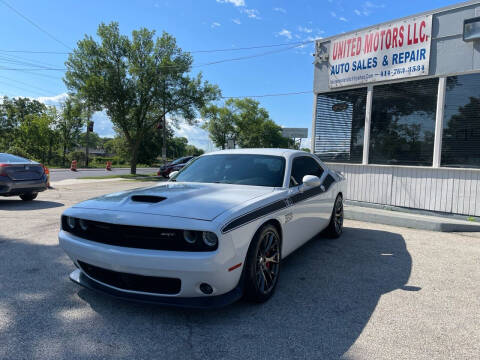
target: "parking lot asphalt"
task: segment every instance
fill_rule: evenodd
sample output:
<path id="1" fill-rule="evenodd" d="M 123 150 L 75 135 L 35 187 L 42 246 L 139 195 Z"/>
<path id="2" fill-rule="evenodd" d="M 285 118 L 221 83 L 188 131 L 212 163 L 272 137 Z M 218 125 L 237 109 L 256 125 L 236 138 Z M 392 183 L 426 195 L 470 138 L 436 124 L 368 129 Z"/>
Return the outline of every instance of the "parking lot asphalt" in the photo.
<path id="1" fill-rule="evenodd" d="M 212 311 L 185 310 L 126 302 L 92 292 L 68 281 L 68 275 L 75 267 L 58 246 L 59 216 L 64 209 L 79 201 L 109 192 L 148 185 L 129 181 L 113 181 L 61 186 L 41 194 L 35 202 L 25 203 L 16 198 L 0 199 L 0 359 L 328 359 L 479 359 L 480 352 L 480 238 L 474 234 L 438 233 L 351 221 L 345 221 L 345 232 L 339 240 L 328 240 L 317 237 L 283 261 L 276 295 L 268 302 L 260 305 L 241 301 L 223 309 Z"/>

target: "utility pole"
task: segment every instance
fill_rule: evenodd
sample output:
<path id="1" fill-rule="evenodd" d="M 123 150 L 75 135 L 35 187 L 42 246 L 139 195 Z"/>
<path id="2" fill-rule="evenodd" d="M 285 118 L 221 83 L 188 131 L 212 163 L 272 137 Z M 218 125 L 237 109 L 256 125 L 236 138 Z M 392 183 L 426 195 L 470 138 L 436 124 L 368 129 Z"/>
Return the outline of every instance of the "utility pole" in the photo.
<path id="1" fill-rule="evenodd" d="M 162 122 L 163 126 L 162 131 L 163 135 L 162 150 L 162 158 L 164 165 L 166 162 L 166 141 L 167 143 L 166 118 L 164 114 L 163 117 Z"/>
<path id="2" fill-rule="evenodd" d="M 89 160 L 89 133 L 92 132 L 93 132 L 94 122 L 92 121 L 90 121 L 91 116 L 89 112 L 88 115 L 87 129 L 86 136 L 86 147 L 85 151 L 86 155 L 86 159 L 85 164 L 86 168 L 88 168 Z"/>

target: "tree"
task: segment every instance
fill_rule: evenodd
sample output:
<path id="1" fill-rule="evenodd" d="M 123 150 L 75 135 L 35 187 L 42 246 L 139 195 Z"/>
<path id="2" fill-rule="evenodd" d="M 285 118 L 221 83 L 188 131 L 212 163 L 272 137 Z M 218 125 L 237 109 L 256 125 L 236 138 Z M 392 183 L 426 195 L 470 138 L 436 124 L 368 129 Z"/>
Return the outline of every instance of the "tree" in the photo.
<path id="1" fill-rule="evenodd" d="M 226 101 L 223 107 L 214 106 L 210 106 L 202 110 L 202 114 L 207 120 L 203 127 L 209 132 L 211 140 L 215 143 L 215 145 L 224 149 L 226 144 L 229 139 L 233 139 L 243 148 L 250 148 L 259 147 L 270 148 L 274 147 L 285 148 L 292 146 L 293 142 L 289 139 L 282 136 L 282 128 L 272 120 L 270 118 L 267 110 L 261 107 L 258 101 L 248 98 L 241 99 L 230 99 Z"/>
<path id="2" fill-rule="evenodd" d="M 128 145 L 130 154 L 131 173 L 135 175 L 139 148 L 147 132 L 153 131 L 154 125 L 163 120 L 166 129 L 166 114 L 175 121 L 179 116 L 191 124 L 195 122 L 197 110 L 204 107 L 211 101 L 217 99 L 220 94 L 218 87 L 203 81 L 201 73 L 194 77 L 186 75 L 190 70 L 193 61 L 190 54 L 181 50 L 177 45 L 174 37 L 165 32 L 154 40 L 155 32 L 144 28 L 132 32 L 132 39 L 120 34 L 118 22 L 107 25 L 101 23 L 98 29 L 99 43 L 89 35 L 79 42 L 66 63 L 67 70 L 64 81 L 69 89 L 75 92 L 95 109 L 105 109 L 117 131 L 124 135 Z"/>
<path id="3" fill-rule="evenodd" d="M 186 147 L 186 151 L 185 155 L 194 156 L 199 156 L 204 154 L 204 150 L 198 148 L 193 145 L 187 145 Z"/>
<path id="4" fill-rule="evenodd" d="M 99 148 L 102 143 L 102 141 L 100 137 L 97 133 L 93 132 L 89 132 L 88 137 L 87 134 L 86 129 L 84 130 L 86 131 L 79 134 L 78 142 L 81 147 L 85 148 L 87 145 L 87 137 L 88 139 L 88 145 L 89 149 L 95 149 Z"/>
<path id="5" fill-rule="evenodd" d="M 45 105 L 37 101 L 26 98 L 20 98 L 10 99 L 6 96 L 1 100 L 0 113 L 0 151 L 6 151 L 18 141 L 18 134 L 19 128 L 23 122 L 25 122 L 27 117 L 31 115 L 36 115 L 40 116 L 46 112 L 47 108 Z"/>
<path id="6" fill-rule="evenodd" d="M 204 108 L 201 113 L 204 119 L 209 119 L 201 126 L 209 132 L 209 136 L 216 146 L 224 150 L 228 140 L 231 139 L 235 140 L 236 136 L 236 119 L 230 101 L 226 102 L 225 106 L 221 107 L 214 105 Z"/>
<path id="7" fill-rule="evenodd" d="M 65 166 L 67 151 L 72 150 L 74 146 L 78 143 L 79 136 L 82 128 L 85 123 L 85 118 L 82 104 L 75 98 L 69 96 L 62 105 L 61 115 L 58 120 L 56 126 L 59 136 L 60 143 L 62 147 L 62 165 Z"/>
<path id="8" fill-rule="evenodd" d="M 17 146 L 21 146 L 27 153 L 32 155 L 35 160 L 39 160 L 43 163 L 46 163 L 50 160 L 52 149 L 55 144 L 54 120 L 55 120 L 54 114 L 43 113 L 39 115 L 35 114 L 27 115 L 22 122 L 18 130 L 18 134 L 15 143 Z"/>
<path id="9" fill-rule="evenodd" d="M 241 99 L 230 99 L 227 101 L 233 105 L 236 118 L 236 124 L 238 135 L 238 142 L 241 148 L 248 148 L 263 147 L 263 127 L 265 122 L 270 119 L 268 112 L 266 109 L 260 107 L 260 103 L 254 99 L 248 98 Z"/>

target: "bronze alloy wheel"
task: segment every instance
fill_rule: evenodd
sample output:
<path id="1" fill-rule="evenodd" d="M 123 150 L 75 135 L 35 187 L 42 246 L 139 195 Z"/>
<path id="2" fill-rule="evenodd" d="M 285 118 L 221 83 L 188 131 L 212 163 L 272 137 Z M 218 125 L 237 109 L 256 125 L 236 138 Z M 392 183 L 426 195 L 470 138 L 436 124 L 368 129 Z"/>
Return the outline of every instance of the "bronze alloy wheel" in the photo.
<path id="1" fill-rule="evenodd" d="M 344 211 L 343 206 L 343 201 L 341 197 L 337 197 L 335 204 L 334 213 L 334 220 L 335 232 L 339 234 L 341 234 L 343 230 Z"/>
<path id="2" fill-rule="evenodd" d="M 273 294 L 279 277 L 281 256 L 281 240 L 278 229 L 271 224 L 266 224 L 257 232 L 252 240 L 246 259 L 246 265 L 244 271 L 244 295 L 248 300 L 260 303 L 269 299 Z"/>
<path id="3" fill-rule="evenodd" d="M 256 260 L 256 284 L 259 291 L 264 294 L 268 294 L 274 287 L 277 281 L 279 268 L 280 256 L 280 243 L 277 234 L 272 231 L 269 231 L 264 234 L 260 241 L 260 245 L 258 249 Z"/>
<path id="4" fill-rule="evenodd" d="M 343 232 L 344 210 L 343 202 L 343 198 L 341 194 L 338 194 L 335 201 L 332 211 L 330 222 L 326 229 L 324 230 L 323 234 L 330 238 L 336 238 L 340 237 Z"/>

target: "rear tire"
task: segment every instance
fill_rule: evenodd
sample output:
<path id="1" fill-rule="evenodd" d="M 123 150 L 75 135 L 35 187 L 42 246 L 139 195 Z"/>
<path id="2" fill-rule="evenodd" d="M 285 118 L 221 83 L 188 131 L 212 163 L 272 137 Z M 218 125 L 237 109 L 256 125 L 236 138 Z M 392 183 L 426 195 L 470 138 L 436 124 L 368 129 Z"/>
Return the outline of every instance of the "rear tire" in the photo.
<path id="1" fill-rule="evenodd" d="M 336 198 L 332 212 L 330 222 L 324 232 L 325 235 L 330 238 L 339 238 L 343 232 L 344 209 L 343 206 L 343 198 L 340 193 Z"/>
<path id="2" fill-rule="evenodd" d="M 254 237 L 250 246 L 246 259 L 244 286 L 244 297 L 248 300 L 253 302 L 262 303 L 268 300 L 274 293 L 278 279 L 280 267 L 281 251 L 281 245 L 279 233 L 275 227 L 269 224 L 263 227 Z"/>
<path id="3" fill-rule="evenodd" d="M 35 199 L 38 195 L 38 193 L 26 193 L 28 194 L 24 194 L 20 195 L 20 198 L 24 201 L 31 201 Z"/>

